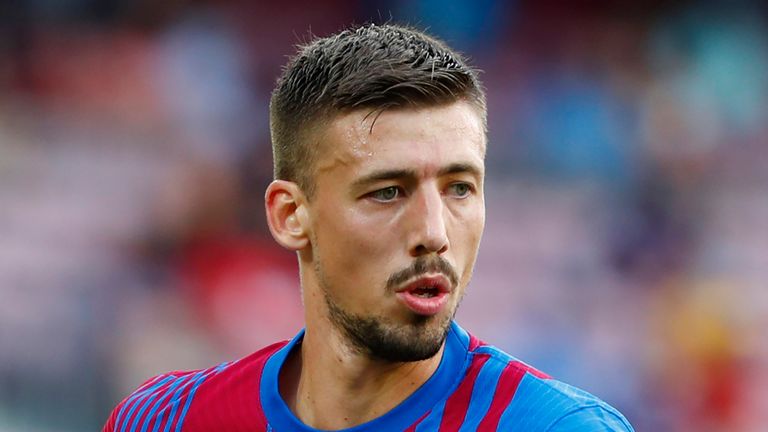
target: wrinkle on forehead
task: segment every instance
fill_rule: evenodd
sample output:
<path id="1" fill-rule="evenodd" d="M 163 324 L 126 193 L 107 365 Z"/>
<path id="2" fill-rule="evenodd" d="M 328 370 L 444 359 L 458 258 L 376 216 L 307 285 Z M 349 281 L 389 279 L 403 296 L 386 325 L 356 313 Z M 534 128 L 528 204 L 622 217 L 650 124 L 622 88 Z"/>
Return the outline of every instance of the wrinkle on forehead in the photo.
<path id="1" fill-rule="evenodd" d="M 424 121 L 412 128 L 395 131 L 405 140 L 412 140 L 415 144 L 419 142 L 433 142 L 439 139 L 436 133 L 438 131 L 454 130 L 456 136 L 471 137 L 468 142 L 479 143 L 481 157 L 485 157 L 486 137 L 479 116 L 471 105 L 460 101 L 457 106 L 466 105 L 472 109 L 459 111 L 465 121 L 458 121 L 452 116 L 442 116 L 447 106 L 408 109 L 377 112 L 359 110 L 343 114 L 335 118 L 321 133 L 321 155 L 317 161 L 317 172 L 329 171 L 340 166 L 349 166 L 374 157 L 376 153 L 376 144 L 382 136 L 387 136 L 391 129 L 400 127 L 402 123 L 383 117 L 395 113 L 408 115 L 409 112 L 425 114 Z M 436 131 L 435 126 L 440 127 Z"/>

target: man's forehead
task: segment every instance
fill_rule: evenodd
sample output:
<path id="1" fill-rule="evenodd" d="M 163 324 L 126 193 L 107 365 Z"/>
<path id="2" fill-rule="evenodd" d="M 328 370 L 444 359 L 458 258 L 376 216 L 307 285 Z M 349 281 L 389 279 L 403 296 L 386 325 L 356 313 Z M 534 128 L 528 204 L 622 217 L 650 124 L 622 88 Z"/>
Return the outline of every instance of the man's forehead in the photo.
<path id="1" fill-rule="evenodd" d="M 465 102 L 455 102 L 451 104 L 427 107 L 378 110 L 362 109 L 338 115 L 329 122 L 321 135 L 321 154 L 359 158 L 371 158 L 378 152 L 394 150 L 400 152 L 412 150 L 414 146 L 432 144 L 433 150 L 465 150 L 479 152 L 484 158 L 486 141 L 482 117 L 473 106 Z"/>

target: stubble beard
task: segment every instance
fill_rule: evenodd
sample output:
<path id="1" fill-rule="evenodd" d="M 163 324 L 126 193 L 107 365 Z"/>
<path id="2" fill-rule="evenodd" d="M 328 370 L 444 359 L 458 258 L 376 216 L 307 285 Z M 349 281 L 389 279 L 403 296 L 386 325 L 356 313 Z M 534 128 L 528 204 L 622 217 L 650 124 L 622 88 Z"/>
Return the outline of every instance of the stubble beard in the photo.
<path id="1" fill-rule="evenodd" d="M 333 290 L 325 275 L 318 259 L 314 267 L 329 312 L 328 316 L 331 323 L 342 335 L 350 348 L 359 353 L 381 360 L 392 362 L 413 362 L 429 359 L 437 354 L 445 341 L 458 305 L 449 314 L 434 316 L 413 315 L 408 323 L 396 323 L 384 316 L 361 316 L 344 309 L 332 296 Z"/>

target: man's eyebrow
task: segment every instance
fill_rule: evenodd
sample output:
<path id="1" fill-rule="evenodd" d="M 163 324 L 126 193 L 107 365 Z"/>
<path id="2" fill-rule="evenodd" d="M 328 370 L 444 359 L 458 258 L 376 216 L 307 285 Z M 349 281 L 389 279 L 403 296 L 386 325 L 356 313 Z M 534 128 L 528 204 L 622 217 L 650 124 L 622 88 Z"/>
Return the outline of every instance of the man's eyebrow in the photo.
<path id="1" fill-rule="evenodd" d="M 415 178 L 417 173 L 413 170 L 405 169 L 389 169 L 387 170 L 383 170 L 375 171 L 360 178 L 355 181 L 353 185 L 359 186 L 386 180 L 409 178 Z"/>
<path id="2" fill-rule="evenodd" d="M 415 170 L 407 169 L 387 169 L 372 172 L 354 181 L 354 186 L 361 186 L 381 181 L 397 179 L 414 179 L 418 176 Z M 462 173 L 468 173 L 479 178 L 482 178 L 482 172 L 476 165 L 468 163 L 454 163 L 442 168 L 438 172 L 438 176 Z"/>
<path id="3" fill-rule="evenodd" d="M 483 177 L 480 169 L 476 165 L 468 163 L 455 163 L 441 169 L 438 173 L 439 176 L 447 175 L 449 174 L 468 173 L 479 178 Z"/>

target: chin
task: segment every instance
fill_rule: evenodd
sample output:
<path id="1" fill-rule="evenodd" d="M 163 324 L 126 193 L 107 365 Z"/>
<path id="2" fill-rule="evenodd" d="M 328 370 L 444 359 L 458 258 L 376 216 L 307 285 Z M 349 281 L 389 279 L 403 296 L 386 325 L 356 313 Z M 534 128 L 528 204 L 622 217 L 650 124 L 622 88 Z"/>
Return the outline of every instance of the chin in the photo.
<path id="1" fill-rule="evenodd" d="M 424 316 L 414 314 L 410 323 L 403 325 L 387 325 L 379 322 L 375 329 L 370 327 L 365 341 L 366 351 L 374 357 L 393 362 L 409 362 L 425 360 L 431 358 L 438 353 L 444 342 L 450 327 L 451 315 Z"/>
<path id="2" fill-rule="evenodd" d="M 433 316 L 413 315 L 411 321 L 407 323 L 394 323 L 389 319 L 382 317 L 363 317 L 349 314 L 336 310 L 331 313 L 332 321 L 341 331 L 352 348 L 364 355 L 390 362 L 411 362 L 425 360 L 434 356 L 439 351 L 443 344 L 450 326 L 451 315 Z"/>

